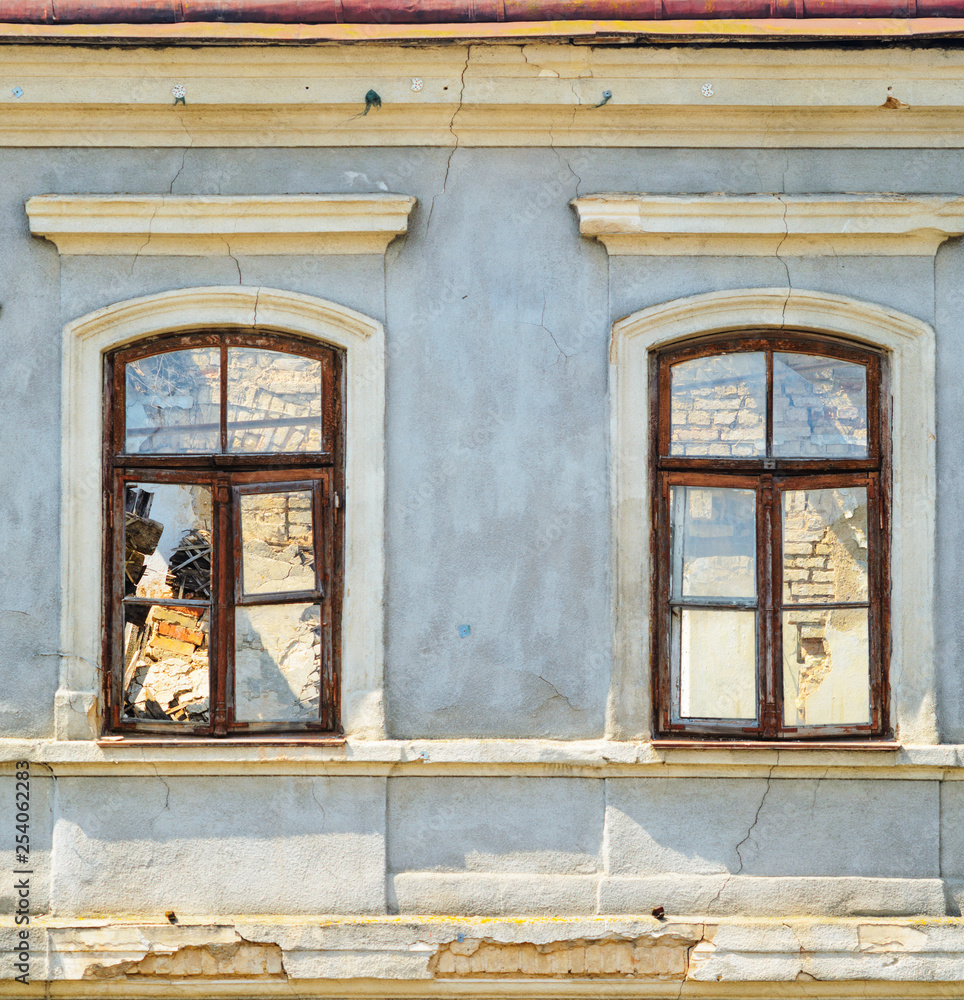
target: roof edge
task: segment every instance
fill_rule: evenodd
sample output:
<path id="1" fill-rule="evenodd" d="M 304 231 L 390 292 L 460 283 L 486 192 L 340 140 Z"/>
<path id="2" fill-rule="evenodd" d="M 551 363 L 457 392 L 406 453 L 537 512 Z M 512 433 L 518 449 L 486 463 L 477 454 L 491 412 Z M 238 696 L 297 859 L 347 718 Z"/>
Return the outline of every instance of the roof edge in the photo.
<path id="1" fill-rule="evenodd" d="M 422 42 L 426 43 L 555 41 L 598 42 L 737 42 L 910 41 L 964 37 L 964 0 L 961 0 L 962 17 L 909 17 L 845 18 L 841 17 L 676 19 L 668 20 L 562 20 L 467 23 L 402 24 L 288 24 L 257 22 L 98 23 L 50 24 L 0 22 L 0 43 L 54 43 L 83 45 L 282 44 Z"/>

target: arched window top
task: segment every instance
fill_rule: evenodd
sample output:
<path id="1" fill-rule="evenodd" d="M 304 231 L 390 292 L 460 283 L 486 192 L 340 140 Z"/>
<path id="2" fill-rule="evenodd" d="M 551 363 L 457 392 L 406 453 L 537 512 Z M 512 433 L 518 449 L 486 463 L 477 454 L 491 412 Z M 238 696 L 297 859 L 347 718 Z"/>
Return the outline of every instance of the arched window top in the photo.
<path id="1" fill-rule="evenodd" d="M 112 445 L 115 456 L 219 456 L 223 459 L 274 455 L 324 462 L 334 451 L 340 360 L 337 350 L 291 337 L 232 332 L 204 332 L 156 338 L 111 355 L 114 416 Z"/>
<path id="2" fill-rule="evenodd" d="M 707 464 L 805 470 L 820 461 L 835 469 L 876 467 L 880 461 L 883 432 L 880 410 L 881 353 L 846 342 L 804 333 L 793 335 L 783 332 L 769 334 L 754 332 L 692 342 L 666 349 L 655 356 L 658 370 L 657 444 L 661 460 L 706 460 Z"/>

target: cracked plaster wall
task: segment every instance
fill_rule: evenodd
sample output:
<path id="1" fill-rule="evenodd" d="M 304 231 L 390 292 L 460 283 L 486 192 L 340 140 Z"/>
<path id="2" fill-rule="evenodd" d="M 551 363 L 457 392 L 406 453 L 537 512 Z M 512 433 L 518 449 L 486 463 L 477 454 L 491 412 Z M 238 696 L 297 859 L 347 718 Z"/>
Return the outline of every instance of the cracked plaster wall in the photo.
<path id="1" fill-rule="evenodd" d="M 197 914 L 463 914 L 476 916 L 638 914 L 662 905 L 669 914 L 767 916 L 938 916 L 959 911 L 964 892 L 964 797 L 958 783 L 914 780 L 745 778 L 389 777 L 341 777 L 272 775 L 127 777 L 60 776 L 55 783 L 36 776 L 34 798 L 33 912 L 63 919 L 100 914 L 129 915 L 158 922 L 171 909 L 184 919 Z M 4 887 L 0 905 L 15 905 Z M 15 867 L 6 850 L 0 862 Z"/>
<path id="2" fill-rule="evenodd" d="M 608 339 L 611 320 L 655 302 L 723 287 L 793 284 L 883 302 L 938 325 L 938 420 L 952 423 L 960 411 L 964 254 L 954 241 L 930 259 L 608 258 L 600 244 L 580 238 L 569 198 L 600 191 L 944 191 L 964 166 L 962 151 L 510 150 L 454 149 L 330 150 L 0 150 L 0 380 L 12 419 L 0 425 L 2 453 L 31 459 L 9 462 L 0 488 L 5 522 L 0 542 L 0 640 L 6 684 L 0 690 L 0 733 L 50 736 L 57 674 L 60 336 L 61 323 L 112 301 L 180 286 L 237 282 L 273 285 L 331 298 L 387 322 L 387 674 L 389 734 L 397 737 L 544 736 L 567 739 L 602 736 L 609 673 Z M 41 860 L 53 845 L 52 905 L 58 912 L 129 907 L 131 879 L 139 879 L 146 908 L 294 912 L 411 910 L 619 912 L 651 905 L 746 912 L 821 906 L 833 912 L 943 912 L 943 875 L 953 910 L 964 893 L 964 851 L 953 848 L 964 810 L 959 788 L 929 782 L 775 781 L 764 804 L 765 780 L 508 779 L 390 779 L 387 828 L 383 779 L 167 778 L 171 796 L 147 779 L 61 778 L 56 793 L 36 768 L 34 838 Z M 169 191 L 180 193 L 395 191 L 419 197 L 409 235 L 378 257 L 59 258 L 51 245 L 29 238 L 22 202 L 33 193 Z M 964 686 L 957 666 L 964 624 L 956 566 L 964 489 L 958 489 L 964 436 L 950 433 L 939 442 L 937 648 L 942 732 L 947 740 L 964 741 Z M 337 858 L 360 876 L 346 885 L 317 859 Z M 34 898 L 46 909 L 47 872 L 42 868 Z M 283 874 L 270 891 L 261 885 L 266 871 Z M 863 821 L 846 838 L 838 833 L 855 815 Z M 225 852 L 209 864 L 215 839 Z"/>

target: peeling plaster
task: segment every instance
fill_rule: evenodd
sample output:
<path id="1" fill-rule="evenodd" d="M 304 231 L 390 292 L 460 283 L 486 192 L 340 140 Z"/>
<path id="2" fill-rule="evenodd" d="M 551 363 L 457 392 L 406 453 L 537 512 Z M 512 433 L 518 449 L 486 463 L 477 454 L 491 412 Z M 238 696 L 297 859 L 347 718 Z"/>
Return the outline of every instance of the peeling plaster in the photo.
<path id="1" fill-rule="evenodd" d="M 238 940 L 233 943 L 211 943 L 200 945 L 185 945 L 170 952 L 157 949 L 157 944 L 151 944 L 143 958 L 106 965 L 96 963 L 85 967 L 82 979 L 110 980 L 125 979 L 136 976 L 179 977 L 266 977 L 286 979 L 282 950 L 277 944 L 262 944 L 251 942 L 238 935 Z"/>

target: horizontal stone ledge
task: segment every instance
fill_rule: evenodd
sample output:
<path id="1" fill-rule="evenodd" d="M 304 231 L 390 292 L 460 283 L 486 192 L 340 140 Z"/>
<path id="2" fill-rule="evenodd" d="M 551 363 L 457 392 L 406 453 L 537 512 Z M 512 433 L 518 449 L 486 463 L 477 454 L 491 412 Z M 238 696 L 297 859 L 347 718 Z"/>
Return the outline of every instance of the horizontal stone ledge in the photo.
<path id="1" fill-rule="evenodd" d="M 364 104 L 216 104 L 173 109 L 155 105 L 135 105 L 124 103 L 75 104 L 2 104 L 4 128 L 0 132 L 0 148 L 102 147 L 161 148 L 330 148 L 361 147 L 492 148 L 534 147 L 569 149 L 574 172 L 581 171 L 580 159 L 605 148 L 850 149 L 964 149 L 964 125 L 958 106 L 914 108 L 908 113 L 869 107 L 762 106 L 607 104 L 598 110 L 591 104 L 467 104 L 452 118 L 458 105 L 384 105 L 380 111 L 359 117 Z M 561 175 L 571 180 L 567 165 L 556 163 Z M 768 84 L 768 95 L 783 83 Z"/>
<path id="2" fill-rule="evenodd" d="M 777 877 L 726 874 L 698 875 L 671 873 L 641 877 L 463 872 L 398 872 L 390 877 L 390 899 L 400 913 L 458 912 L 470 917 L 502 918 L 521 913 L 540 916 L 631 915 L 650 912 L 660 906 L 669 914 L 757 918 L 778 917 L 789 913 L 801 917 L 851 917 L 855 912 L 874 917 L 944 917 L 946 913 L 945 883 L 941 878 Z"/>
<path id="3" fill-rule="evenodd" d="M 608 997 L 613 996 L 730 998 L 794 996 L 880 998 L 959 997 L 964 974 L 964 922 L 961 918 L 923 919 L 778 917 L 772 919 L 627 916 L 483 918 L 417 915 L 357 917 L 336 915 L 294 918 L 272 915 L 211 918 L 181 916 L 179 924 L 134 918 L 73 920 L 45 917 L 32 918 L 33 982 L 27 989 L 10 977 L 0 981 L 0 995 L 68 998 L 192 996 L 214 998 L 291 996 L 324 997 Z M 16 932 L 12 917 L 0 919 L 0 937 L 5 948 Z M 223 963 L 235 952 L 244 960 L 213 975 L 204 965 Z"/>
<path id="4" fill-rule="evenodd" d="M 818 917 L 850 917 L 854 912 L 880 917 L 921 916 L 944 917 L 946 913 L 945 882 L 939 878 L 783 877 L 719 874 L 709 875 L 666 874 L 641 877 L 603 877 L 599 884 L 599 913 L 630 914 L 661 906 L 669 913 L 704 913 L 708 916 L 729 916 L 778 917 L 784 914 Z"/>
<path id="5" fill-rule="evenodd" d="M 119 775 L 160 774 L 178 776 L 261 773 L 286 774 L 452 776 L 521 775 L 607 778 L 640 776 L 671 777 L 879 778 L 933 780 L 964 780 L 964 745 L 914 745 L 880 751 L 855 742 L 852 749 L 825 749 L 814 745 L 750 748 L 656 747 L 645 741 L 510 739 L 347 740 L 341 745 L 314 745 L 300 741 L 185 740 L 121 742 L 0 738 L 0 771 L 14 769 L 16 761 L 27 760 L 38 765 L 32 777 L 42 779 L 48 772 L 60 775 Z"/>
<path id="6" fill-rule="evenodd" d="M 415 197 L 391 194 L 352 195 L 344 194 L 314 195 L 215 196 L 146 194 L 142 195 L 38 195 L 25 202 L 31 234 L 51 240 L 63 255 L 207 256 L 230 255 L 383 254 L 391 240 L 407 231 L 409 214 L 416 203 Z"/>
<path id="7" fill-rule="evenodd" d="M 577 198 L 571 202 L 579 217 L 581 234 L 602 241 L 610 255 L 753 256 L 847 256 L 934 255 L 944 240 L 964 234 L 964 197 L 954 194 L 911 196 L 873 194 L 804 195 L 762 194 L 744 195 L 698 194 L 664 195 L 634 195 L 602 194 Z"/>

